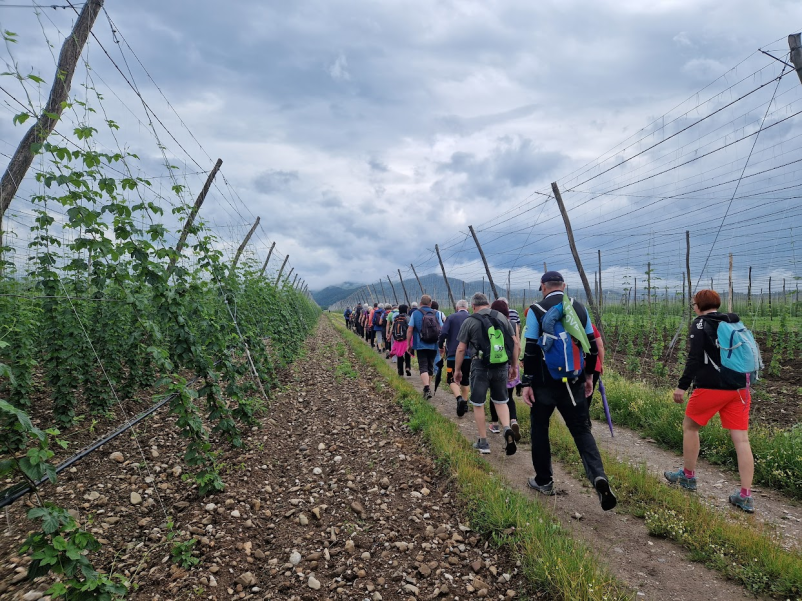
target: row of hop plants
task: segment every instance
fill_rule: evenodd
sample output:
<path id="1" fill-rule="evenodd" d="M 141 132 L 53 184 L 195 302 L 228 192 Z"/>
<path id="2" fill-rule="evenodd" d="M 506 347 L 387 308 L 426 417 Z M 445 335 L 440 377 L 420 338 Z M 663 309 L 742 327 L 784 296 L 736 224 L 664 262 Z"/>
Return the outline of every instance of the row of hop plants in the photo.
<path id="1" fill-rule="evenodd" d="M 200 221 L 190 228 L 190 247 L 184 259 L 167 242 L 170 231 L 147 179 L 115 176 L 110 168 L 136 161 L 136 155 L 103 153 L 93 148 L 94 127 L 80 126 L 74 132 L 85 145 L 79 151 L 47 142 L 32 148 L 45 167 L 35 175 L 40 191 L 30 198 L 35 208 L 27 265 L 19 265 L 10 247 L 0 248 L 2 275 L 0 279 L 0 415 L 0 475 L 13 473 L 31 483 L 46 474 L 54 481 L 48 440 L 57 434 L 56 427 L 71 427 L 84 411 L 102 415 L 124 400 L 150 395 L 154 402 L 169 395 L 169 407 L 186 442 L 184 460 L 200 496 L 224 488 L 211 442 L 214 435 L 239 448 L 243 426 L 255 423 L 254 413 L 277 384 L 278 370 L 293 361 L 316 323 L 320 309 L 304 295 L 286 284 L 276 285 L 261 277 L 255 265 L 247 261 L 234 271 L 225 262 L 214 235 Z M 99 574 L 86 562 L 74 560 L 67 575 L 62 569 L 67 559 L 96 549 L 98 545 L 62 509 L 40 500 L 27 516 L 41 522 L 42 529 L 22 550 L 34 553 L 33 578 L 49 568 L 61 576 L 52 594 L 72 599 L 109 598 L 123 593 L 119 583 Z M 172 211 L 179 220 L 186 218 L 190 207 L 181 201 Z M 184 188 L 175 184 L 172 192 L 183 202 Z M 43 429 L 35 427 L 29 416 L 34 409 Z"/>

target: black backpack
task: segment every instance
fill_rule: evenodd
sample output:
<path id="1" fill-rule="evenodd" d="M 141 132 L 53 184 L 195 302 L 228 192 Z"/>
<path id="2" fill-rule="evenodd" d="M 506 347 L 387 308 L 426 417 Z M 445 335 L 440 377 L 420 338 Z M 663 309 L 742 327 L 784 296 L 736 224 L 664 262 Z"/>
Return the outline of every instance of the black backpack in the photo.
<path id="1" fill-rule="evenodd" d="M 421 309 L 422 317 L 422 321 L 420 329 L 420 339 L 422 343 L 432 344 L 438 341 L 441 331 L 441 327 L 437 319 L 437 315 L 435 311 L 431 309 L 427 311 Z"/>
<path id="2" fill-rule="evenodd" d="M 407 338 L 408 324 L 406 315 L 398 315 L 393 319 L 392 334 L 393 340 L 400 342 L 404 342 Z"/>

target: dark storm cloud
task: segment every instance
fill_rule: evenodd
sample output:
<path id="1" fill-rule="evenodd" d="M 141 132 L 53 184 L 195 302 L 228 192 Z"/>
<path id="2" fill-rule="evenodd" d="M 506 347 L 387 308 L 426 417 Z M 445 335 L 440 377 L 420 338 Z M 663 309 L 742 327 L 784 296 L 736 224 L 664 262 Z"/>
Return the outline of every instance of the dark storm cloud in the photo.
<path id="1" fill-rule="evenodd" d="M 222 3 L 218 0 L 142 1 L 107 4 L 106 10 L 149 72 L 130 59 L 133 79 L 170 133 L 155 125 L 169 161 L 185 171 L 207 171 L 220 155 L 226 179 L 248 206 L 240 206 L 223 184 L 204 205 L 203 215 L 217 223 L 244 223 L 261 214 L 267 232 L 314 288 L 342 281 L 381 277 L 474 222 L 490 219 L 609 150 L 610 163 L 630 156 L 619 143 L 646 127 L 654 137 L 679 131 L 699 116 L 691 112 L 663 131 L 650 123 L 766 42 L 788 33 L 783 23 L 802 23 L 802 7 L 798 3 L 696 0 L 664 2 L 555 0 L 537 3 L 410 0 L 406 3 L 329 0 L 271 3 L 250 0 Z M 140 103 L 96 45 L 88 56 L 111 117 L 120 123 L 123 144 L 140 155 L 142 174 L 164 175 L 163 159 Z M 50 80 L 54 64 L 36 19 L 24 11 L 26 19 L 3 15 L 3 27 L 21 33 L 19 56 Z M 618 169 L 619 185 L 651 174 L 666 154 L 661 146 Z M 725 180 L 744 160 L 739 146 L 719 152 L 711 170 L 712 183 Z M 71 16 L 59 10 L 42 23 L 54 43 L 71 25 Z M 94 31 L 107 49 L 127 52 L 124 42 L 117 48 L 108 23 L 99 18 Z M 607 197 L 606 212 L 623 215 L 637 202 L 624 195 Z M 4 153 L 12 153 L 21 128 L 8 129 L 9 112 L 0 128 Z M 199 149 L 147 76 L 151 75 L 205 149 Z M 795 128 L 775 128 L 760 135 L 765 143 L 793 139 Z M 671 193 L 672 174 L 649 179 L 654 194 Z M 583 192 L 606 192 L 613 186 L 603 176 L 585 185 Z M 714 139 L 722 123 L 711 119 L 693 131 Z M 742 128 L 763 117 L 754 104 L 745 106 Z M 598 213 L 577 214 L 577 228 L 591 226 Z M 693 201 L 679 199 L 666 214 L 693 209 Z M 566 201 L 571 208 L 590 196 L 568 191 Z M 192 192 L 198 192 L 205 176 L 187 177 Z M 755 150 L 755 162 L 772 153 L 761 144 Z M 532 242 L 510 238 L 498 242 L 512 247 Z M 115 141 L 106 136 L 101 143 L 114 150 Z M 731 187 L 714 191 L 724 199 Z M 550 205 L 541 218 L 554 217 Z M 191 158 L 171 139 L 174 134 Z"/>

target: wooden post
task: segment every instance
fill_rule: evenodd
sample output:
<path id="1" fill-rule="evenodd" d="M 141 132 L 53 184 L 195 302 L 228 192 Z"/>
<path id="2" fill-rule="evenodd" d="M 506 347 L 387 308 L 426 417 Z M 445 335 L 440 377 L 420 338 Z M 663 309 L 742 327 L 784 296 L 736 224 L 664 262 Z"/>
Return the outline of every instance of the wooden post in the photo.
<path id="1" fill-rule="evenodd" d="M 508 270 L 507 287 L 507 297 L 508 301 L 512 302 L 511 295 L 511 285 L 510 281 L 511 275 L 511 270 Z"/>
<path id="2" fill-rule="evenodd" d="M 634 282 L 633 303 L 633 307 L 636 311 L 637 307 L 637 278 L 634 278 Z"/>
<path id="3" fill-rule="evenodd" d="M 400 269 L 398 269 L 398 273 L 402 288 L 404 293 L 404 297 L 406 301 L 408 308 L 411 306 L 410 303 L 406 288 L 401 274 Z"/>
<path id="4" fill-rule="evenodd" d="M 733 311 L 733 257 L 732 253 L 729 253 L 729 265 L 728 288 L 728 301 L 727 305 L 729 314 Z"/>
<path id="5" fill-rule="evenodd" d="M 693 297 L 690 264 L 690 237 L 689 230 L 686 230 L 686 271 L 687 275 L 688 297 L 689 321 L 692 321 L 693 317 L 693 311 L 692 309 Z"/>
<path id="6" fill-rule="evenodd" d="M 469 229 L 472 235 L 479 252 L 484 265 L 487 276 L 489 282 L 494 296 L 494 300 L 500 298 L 497 291 L 485 256 L 472 225 L 469 225 Z M 484 285 L 483 287 L 483 293 L 484 291 Z"/>
<path id="7" fill-rule="evenodd" d="M 594 315 L 597 328 L 604 339 L 604 334 L 601 319 L 601 314 L 598 307 L 595 302 L 590 286 L 579 256 L 576 246 L 573 233 L 568 215 L 562 199 L 560 191 L 556 182 L 552 182 L 551 186 L 563 218 L 571 250 L 573 256 L 588 300 L 588 304 Z"/>
<path id="8" fill-rule="evenodd" d="M 269 261 L 276 244 L 277 243 L 273 242 L 270 248 L 266 259 L 264 263 L 260 273 L 261 278 L 264 274 Z"/>
<path id="9" fill-rule="evenodd" d="M 547 271 L 547 265 L 545 261 L 543 263 L 543 267 L 544 275 Z"/>
<path id="10" fill-rule="evenodd" d="M 411 263 L 411 267 L 417 281 L 419 285 L 421 292 L 422 295 L 425 294 L 425 291 L 413 265 Z"/>
<path id="11" fill-rule="evenodd" d="M 285 278 L 284 281 L 283 285 L 286 285 L 292 275 L 294 271 L 294 267 L 292 267 L 290 271 Z"/>
<path id="12" fill-rule="evenodd" d="M 749 266 L 748 271 L 748 280 L 747 301 L 748 311 L 752 312 L 751 311 L 752 299 L 752 268 L 753 267 Z"/>
<path id="13" fill-rule="evenodd" d="M 485 276 L 482 276 L 482 293 L 485 294 Z"/>
<path id="14" fill-rule="evenodd" d="M 375 285 L 370 285 L 371 290 L 372 288 L 375 303 L 378 303 L 380 299 L 379 298 L 377 291 L 376 293 Z"/>
<path id="15" fill-rule="evenodd" d="M 599 310 L 602 311 L 603 309 L 604 299 L 602 281 L 602 275 L 601 252 L 599 248 L 598 253 L 598 257 L 599 289 L 598 300 Z"/>
<path id="16" fill-rule="evenodd" d="M 456 313 L 456 304 L 444 267 L 439 250 L 439 247 L 436 243 L 435 248 L 436 252 L 446 286 L 451 303 L 454 310 Z"/>
<path id="17" fill-rule="evenodd" d="M 278 286 L 278 284 L 281 278 L 282 273 L 285 267 L 289 257 L 289 255 L 286 255 L 278 274 L 278 275 L 275 282 L 275 286 Z"/>
<path id="18" fill-rule="evenodd" d="M 788 35 L 788 42 L 790 51 L 789 58 L 793 64 L 801 83 L 802 81 L 802 34 L 798 33 Z"/>
<path id="19" fill-rule="evenodd" d="M 524 289 L 523 294 L 523 301 L 522 305 L 523 309 L 523 313 L 522 313 L 525 317 L 526 313 L 527 306 L 526 303 L 526 289 Z"/>
<path id="20" fill-rule="evenodd" d="M 260 217 L 257 216 L 256 220 L 250 229 L 245 238 L 238 248 L 231 266 L 229 277 L 232 276 L 244 250 L 247 244 L 258 226 L 260 222 Z"/>
<path id="21" fill-rule="evenodd" d="M 711 278 L 710 283 L 710 289 L 713 290 L 714 290 L 713 278 Z"/>
<path id="22" fill-rule="evenodd" d="M 594 271 L 594 294 L 598 299 L 598 272 Z"/>
<path id="23" fill-rule="evenodd" d="M 299 275 L 300 274 L 296 273 L 291 286 L 293 288 L 295 288 L 295 285 Z"/>
<path id="24" fill-rule="evenodd" d="M 462 284 L 462 299 L 465 299 L 466 295 L 465 285 L 465 281 L 463 279 Z"/>
<path id="25" fill-rule="evenodd" d="M 651 263 L 647 261 L 647 273 L 646 271 L 647 279 L 647 311 L 651 313 Z"/>
<path id="26" fill-rule="evenodd" d="M 174 269 L 177 259 L 181 252 L 186 242 L 189 232 L 211 186 L 214 179 L 222 164 L 223 160 L 218 158 L 212 170 L 207 177 L 206 181 L 193 206 L 185 222 L 179 239 L 175 248 L 175 255 L 170 261 L 168 268 L 168 276 Z"/>
<path id="27" fill-rule="evenodd" d="M 385 290 L 383 287 L 383 282 L 380 278 L 380 285 L 382 292 L 382 296 L 384 300 L 384 303 L 387 304 L 387 297 L 385 291 Z"/>
<path id="28" fill-rule="evenodd" d="M 772 296 L 771 289 L 772 277 L 770 276 L 768 280 L 768 306 L 770 322 L 773 318 L 772 313 Z"/>
<path id="29" fill-rule="evenodd" d="M 682 274 L 682 314 L 684 317 L 687 306 L 686 301 L 686 275 L 684 271 Z"/>
<path id="30" fill-rule="evenodd" d="M 783 304 L 787 304 L 786 289 L 786 280 L 787 279 L 783 278 Z"/>
<path id="31" fill-rule="evenodd" d="M 388 274 L 387 278 L 392 290 L 395 303 L 397 306 L 399 304 L 397 295 L 393 284 Z"/>
<path id="32" fill-rule="evenodd" d="M 40 115 L 31 126 L 20 142 L 9 162 L 0 182 L 0 231 L 2 228 L 2 219 L 34 159 L 33 145 L 44 143 L 56 126 L 68 101 L 72 79 L 83 49 L 97 17 L 103 8 L 104 0 L 86 0 L 70 34 L 66 36 L 62 45 L 47 102 Z M 0 235 L 0 247 L 3 239 Z"/>

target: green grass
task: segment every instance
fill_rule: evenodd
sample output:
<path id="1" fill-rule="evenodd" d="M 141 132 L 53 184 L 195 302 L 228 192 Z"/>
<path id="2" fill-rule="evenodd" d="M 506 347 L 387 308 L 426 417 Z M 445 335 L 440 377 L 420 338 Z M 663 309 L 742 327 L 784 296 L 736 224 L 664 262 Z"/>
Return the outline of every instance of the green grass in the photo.
<path id="1" fill-rule="evenodd" d="M 778 537 L 765 525 L 750 516 L 741 515 L 735 520 L 706 505 L 694 495 L 681 489 L 668 486 L 644 467 L 633 467 L 601 451 L 605 469 L 619 499 L 618 509 L 645 519 L 649 534 L 674 540 L 689 551 L 691 559 L 702 563 L 741 583 L 753 593 L 799 599 L 802 592 L 802 555 L 798 552 L 783 550 Z M 569 464 L 579 478 L 585 477 L 572 437 L 563 423 L 556 420 L 551 425 L 552 450 L 555 456 Z"/>
<path id="2" fill-rule="evenodd" d="M 641 383 L 634 383 L 612 373 L 607 373 L 604 378 L 607 395 L 614 423 L 637 430 L 666 447 L 678 451 L 682 449 L 682 424 L 685 406 L 674 403 L 671 398 L 671 390 L 657 389 Z M 755 483 L 781 490 L 798 499 L 802 499 L 802 425 L 798 424 L 789 429 L 776 429 L 764 426 L 754 426 L 750 428 L 749 436 L 755 460 Z M 722 429 L 717 417 L 709 425 L 700 431 L 701 453 L 708 461 L 735 469 L 737 465 L 735 451 L 728 431 Z M 591 410 L 592 416 L 597 419 L 604 419 L 601 403 L 595 403 Z M 757 398 L 753 398 L 753 403 L 761 402 Z"/>
<path id="3" fill-rule="evenodd" d="M 357 337 L 341 326 L 338 319 L 332 319 L 335 328 L 343 337 L 361 362 L 373 368 L 385 378 L 396 399 L 410 416 L 410 426 L 424 436 L 440 466 L 454 477 L 472 528 L 496 544 L 512 547 L 520 559 L 524 575 L 531 588 L 529 592 L 543 594 L 550 598 L 564 600 L 608 600 L 631 599 L 631 594 L 608 570 L 594 551 L 572 537 L 544 506 L 511 488 L 498 477 L 492 474 L 489 464 L 478 456 L 455 424 L 440 414 L 431 404 L 423 402 L 418 391 Z"/>

